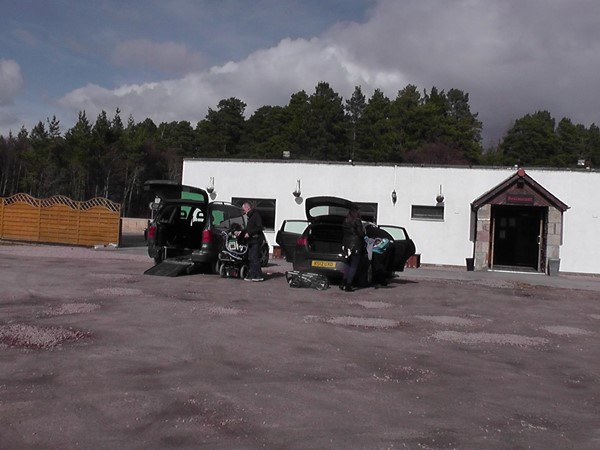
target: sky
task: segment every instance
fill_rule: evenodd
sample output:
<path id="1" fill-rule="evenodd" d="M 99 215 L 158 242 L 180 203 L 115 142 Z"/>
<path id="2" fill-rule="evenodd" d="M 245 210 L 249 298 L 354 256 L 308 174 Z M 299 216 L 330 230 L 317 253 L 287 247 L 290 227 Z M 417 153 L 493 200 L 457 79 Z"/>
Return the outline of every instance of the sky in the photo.
<path id="1" fill-rule="evenodd" d="M 223 99 L 235 97 L 247 103 L 246 116 L 263 105 L 287 105 L 292 94 L 302 90 L 311 95 L 319 82 L 325 81 L 346 100 L 358 85 L 368 98 L 377 88 L 392 100 L 405 85 L 416 85 L 422 92 L 435 86 L 439 90 L 459 89 L 469 95 L 471 111 L 483 122 L 483 146 L 495 145 L 519 117 L 547 109 L 557 121 L 565 117 L 585 126 L 600 122 L 600 0 L 125 0 L 0 0 L 0 135 L 17 134 L 23 126 L 29 131 L 39 122 L 57 116 L 63 134 L 76 123 L 79 112 L 84 111 L 92 124 L 102 110 L 112 119 L 118 107 L 124 124 L 130 116 L 138 123 L 149 117 L 156 123 L 186 120 L 194 126 Z"/>

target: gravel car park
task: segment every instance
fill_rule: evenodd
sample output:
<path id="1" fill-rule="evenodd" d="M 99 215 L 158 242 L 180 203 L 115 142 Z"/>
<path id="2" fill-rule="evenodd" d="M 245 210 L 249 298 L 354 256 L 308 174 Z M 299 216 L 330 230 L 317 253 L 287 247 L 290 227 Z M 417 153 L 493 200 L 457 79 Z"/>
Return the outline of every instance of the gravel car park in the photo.
<path id="1" fill-rule="evenodd" d="M 348 294 L 337 289 L 321 291 L 288 287 L 284 275 L 292 265 L 278 258 L 269 263 L 266 283 L 244 283 L 203 273 L 171 278 L 142 275 L 149 261 L 145 247 L 93 249 L 56 246 L 0 245 L 0 443 L 6 449 L 70 449 L 81 448 L 158 449 L 172 448 L 247 449 L 405 449 L 594 449 L 600 447 L 600 348 L 597 344 L 600 331 L 600 278 L 492 272 L 467 272 L 463 268 L 409 267 L 384 288 L 367 288 Z"/>

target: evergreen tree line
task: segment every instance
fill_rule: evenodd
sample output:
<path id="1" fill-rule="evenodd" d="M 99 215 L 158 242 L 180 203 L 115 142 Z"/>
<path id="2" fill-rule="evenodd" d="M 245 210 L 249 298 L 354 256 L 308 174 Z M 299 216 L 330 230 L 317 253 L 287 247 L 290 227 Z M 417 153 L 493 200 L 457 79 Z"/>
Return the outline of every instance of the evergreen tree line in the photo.
<path id="1" fill-rule="evenodd" d="M 0 197 L 24 192 L 40 199 L 60 194 L 79 201 L 101 196 L 122 204 L 124 216 L 147 216 L 148 198 L 142 188 L 144 181 L 151 179 L 180 180 L 183 158 L 205 158 L 290 159 L 448 165 L 513 165 L 559 167 L 575 167 L 581 159 L 594 166 L 600 163 L 600 131 L 594 123 L 588 128 L 564 118 L 556 125 L 549 112 L 541 111 L 518 119 L 497 146 L 484 151 L 481 142 L 482 124 L 470 110 L 468 94 L 456 89 L 445 92 L 433 87 L 420 93 L 415 85 L 408 85 L 391 100 L 378 88 L 368 100 L 359 86 L 346 101 L 325 82 L 319 82 L 311 96 L 303 91 L 292 94 L 287 106 L 261 106 L 246 120 L 244 102 L 236 98 L 223 99 L 194 127 L 187 121 L 156 124 L 149 118 L 137 124 L 131 116 L 124 125 L 118 108 L 111 119 L 103 110 L 92 124 L 84 111 L 79 113 L 77 123 L 63 134 L 57 117 L 40 122 L 29 132 L 23 127 L 17 135 L 0 136 Z"/>

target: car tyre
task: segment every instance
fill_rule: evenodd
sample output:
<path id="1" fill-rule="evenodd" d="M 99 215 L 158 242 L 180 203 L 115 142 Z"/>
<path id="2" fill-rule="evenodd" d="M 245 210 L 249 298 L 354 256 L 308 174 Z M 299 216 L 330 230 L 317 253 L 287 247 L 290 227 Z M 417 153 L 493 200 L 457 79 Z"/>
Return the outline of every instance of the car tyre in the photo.
<path id="1" fill-rule="evenodd" d="M 221 274 L 221 269 L 223 266 L 223 264 L 218 260 L 217 260 L 209 265 L 211 273 L 216 274 Z"/>

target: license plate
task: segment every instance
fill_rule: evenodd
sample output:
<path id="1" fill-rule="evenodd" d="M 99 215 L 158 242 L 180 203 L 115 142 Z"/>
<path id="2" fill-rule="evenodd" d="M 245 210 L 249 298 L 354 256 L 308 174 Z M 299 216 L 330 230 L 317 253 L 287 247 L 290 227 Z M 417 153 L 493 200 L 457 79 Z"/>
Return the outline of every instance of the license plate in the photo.
<path id="1" fill-rule="evenodd" d="M 332 261 L 325 261 L 313 260 L 311 264 L 312 267 L 329 268 L 334 268 L 336 267 L 336 263 Z"/>

